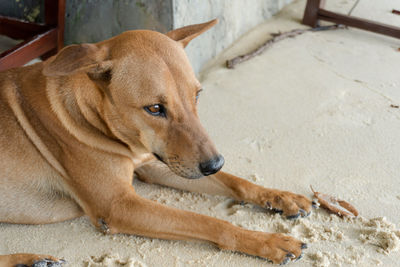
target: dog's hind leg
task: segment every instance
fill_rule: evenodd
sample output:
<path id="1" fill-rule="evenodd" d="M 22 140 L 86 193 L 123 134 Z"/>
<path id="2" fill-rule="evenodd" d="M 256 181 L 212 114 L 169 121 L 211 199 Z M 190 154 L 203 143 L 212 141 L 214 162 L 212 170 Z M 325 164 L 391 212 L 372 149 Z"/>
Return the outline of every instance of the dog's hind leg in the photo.
<path id="1" fill-rule="evenodd" d="M 82 216 L 83 212 L 79 205 L 69 196 L 53 188 L 59 187 L 48 182 L 52 178 L 36 177 L 29 179 L 14 179 L 0 178 L 0 222 L 12 223 L 35 224 L 44 224 L 58 222 Z"/>
<path id="2" fill-rule="evenodd" d="M 266 188 L 252 183 L 246 180 L 221 171 L 215 174 L 198 179 L 188 179 L 180 177 L 174 173 L 163 163 L 159 161 L 151 161 L 145 163 L 135 170 L 135 172 L 140 180 L 149 183 L 154 183 L 192 192 L 205 193 L 230 197 L 240 201 L 252 203 L 263 207 L 280 211 L 290 219 L 308 215 L 311 211 L 312 203 L 307 197 L 289 192 Z"/>

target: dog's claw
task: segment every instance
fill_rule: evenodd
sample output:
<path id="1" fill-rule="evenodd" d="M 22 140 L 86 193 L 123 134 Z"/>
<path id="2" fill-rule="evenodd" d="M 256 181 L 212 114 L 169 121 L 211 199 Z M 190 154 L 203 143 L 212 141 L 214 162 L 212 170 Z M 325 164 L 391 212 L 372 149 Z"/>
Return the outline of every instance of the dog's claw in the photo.
<path id="1" fill-rule="evenodd" d="M 287 219 L 292 220 L 299 218 L 301 214 L 299 212 L 298 214 L 292 215 L 290 215 L 286 217 Z"/>
<path id="2" fill-rule="evenodd" d="M 278 209 L 272 208 L 272 211 L 279 214 L 283 214 L 283 211 Z"/>
<path id="3" fill-rule="evenodd" d="M 34 264 L 30 267 L 61 267 L 67 262 L 63 259 L 58 260 L 60 261 L 56 261 L 46 258 L 45 259 L 34 262 Z M 21 266 L 25 266 L 27 265 L 23 265 Z"/>
<path id="4" fill-rule="evenodd" d="M 45 267 L 49 266 L 48 263 L 48 261 L 46 260 L 40 260 L 42 261 L 38 261 L 33 264 L 32 267 Z"/>
<path id="5" fill-rule="evenodd" d="M 282 262 L 280 265 L 285 265 L 292 259 L 290 257 L 286 257 Z"/>
<path id="6" fill-rule="evenodd" d="M 280 265 L 284 265 L 287 264 L 290 260 L 295 259 L 297 260 L 298 258 L 296 259 L 296 256 L 293 253 L 291 253 L 290 252 L 286 254 L 286 256 L 285 258 Z"/>
<path id="7" fill-rule="evenodd" d="M 309 215 L 310 214 L 305 211 L 306 210 L 300 209 L 299 211 L 301 215 L 301 217 L 305 217 Z"/>
<path id="8" fill-rule="evenodd" d="M 291 258 L 296 258 L 296 257 L 293 253 L 289 253 L 285 256 Z"/>
<path id="9" fill-rule="evenodd" d="M 273 264 L 273 261 L 269 259 L 265 259 L 267 262 Z M 262 259 L 263 259 L 265 258 L 259 257 Z"/>
<path id="10" fill-rule="evenodd" d="M 317 202 L 313 200 L 312 203 L 312 207 L 314 208 L 318 208 L 318 203 Z"/>
<path id="11" fill-rule="evenodd" d="M 110 230 L 107 224 L 104 219 L 100 218 L 99 217 L 98 222 L 100 226 L 100 230 L 105 234 L 109 234 Z"/>
<path id="12" fill-rule="evenodd" d="M 298 257 L 294 260 L 295 262 L 300 260 L 303 256 L 303 253 L 301 253 L 299 257 Z"/>

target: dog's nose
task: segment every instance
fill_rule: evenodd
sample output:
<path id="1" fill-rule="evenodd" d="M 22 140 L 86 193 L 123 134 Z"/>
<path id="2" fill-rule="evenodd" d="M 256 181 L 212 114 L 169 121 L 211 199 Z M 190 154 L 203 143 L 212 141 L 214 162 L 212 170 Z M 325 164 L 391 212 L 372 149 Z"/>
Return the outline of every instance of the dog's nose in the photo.
<path id="1" fill-rule="evenodd" d="M 218 155 L 216 156 L 210 160 L 202 163 L 201 162 L 199 166 L 201 173 L 205 176 L 207 176 L 213 174 L 217 172 L 221 169 L 224 164 L 224 159 L 222 155 Z"/>

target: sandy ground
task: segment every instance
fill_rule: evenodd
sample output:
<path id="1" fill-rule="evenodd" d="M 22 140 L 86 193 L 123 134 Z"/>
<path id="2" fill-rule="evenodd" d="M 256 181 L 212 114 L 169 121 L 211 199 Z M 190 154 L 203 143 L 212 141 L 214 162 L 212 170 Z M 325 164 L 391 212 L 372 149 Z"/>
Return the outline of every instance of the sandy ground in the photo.
<path id="1" fill-rule="evenodd" d="M 261 25 L 245 36 L 213 62 L 202 74 L 204 89 L 200 99 L 200 117 L 226 160 L 224 169 L 264 186 L 289 190 L 311 196 L 310 183 L 318 191 L 334 194 L 353 203 L 362 215 L 358 218 L 344 220 L 318 209 L 308 218 L 291 222 L 251 205 L 241 205 L 225 198 L 184 192 L 134 181 L 134 185 L 138 193 L 148 198 L 176 207 L 217 217 L 249 229 L 287 233 L 308 242 L 309 246 L 303 259 L 291 266 L 399 266 L 400 246 L 400 172 L 400 110 L 390 105 L 400 105 L 400 56 L 398 40 L 354 29 L 306 34 L 277 43 L 264 54 L 230 70 L 223 67 L 223 60 L 247 51 L 268 39 L 270 33 L 304 27 L 299 23 L 305 1 L 296 1 L 274 18 Z M 208 244 L 197 242 L 169 241 L 124 235 L 105 236 L 94 229 L 86 217 L 74 220 L 50 225 L 35 226 L 0 224 L 0 253 L 28 252 L 50 254 L 67 259 L 71 266 L 267 266 L 267 262 L 258 258 L 219 250 Z M 389 13 L 392 8 L 400 9 L 400 5 L 396 0 L 376 1 L 362 1 L 352 14 L 378 20 L 400 26 L 400 17 Z M 330 1 L 330 9 L 344 12 L 349 10 L 353 1 Z"/>

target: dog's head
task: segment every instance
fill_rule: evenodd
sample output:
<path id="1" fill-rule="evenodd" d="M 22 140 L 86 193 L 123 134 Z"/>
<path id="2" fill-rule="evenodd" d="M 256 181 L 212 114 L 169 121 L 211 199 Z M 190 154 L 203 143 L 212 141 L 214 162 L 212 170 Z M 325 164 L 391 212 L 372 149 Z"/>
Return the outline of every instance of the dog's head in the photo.
<path id="1" fill-rule="evenodd" d="M 218 21 L 214 20 L 207 23 L 189 26 L 168 32 L 166 35 L 151 31 L 129 31 L 108 40 L 95 44 L 72 45 L 65 48 L 46 63 L 43 72 L 47 76 L 62 76 L 86 73 L 90 80 L 101 93 L 103 98 L 100 117 L 103 118 L 113 135 L 129 146 L 133 153 L 142 152 L 151 152 L 160 160 L 167 164 L 172 171 L 185 178 L 198 178 L 215 173 L 222 167 L 224 160 L 218 153 L 214 145 L 200 123 L 197 112 L 197 104 L 201 86 L 194 73 L 184 51 L 184 47 L 194 38 L 215 25 Z"/>

